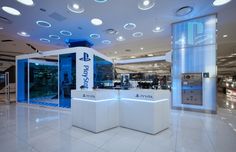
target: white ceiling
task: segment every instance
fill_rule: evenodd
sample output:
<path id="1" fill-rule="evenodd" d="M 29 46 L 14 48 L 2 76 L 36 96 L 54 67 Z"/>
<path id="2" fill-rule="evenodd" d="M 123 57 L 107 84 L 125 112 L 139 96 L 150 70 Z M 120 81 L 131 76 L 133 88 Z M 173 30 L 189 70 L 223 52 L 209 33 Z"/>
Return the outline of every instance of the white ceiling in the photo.
<path id="1" fill-rule="evenodd" d="M 35 4 L 33 7 L 23 5 L 13 0 L 0 0 L 0 7 L 5 5 L 13 7 L 19 10 L 23 14 L 20 16 L 12 16 L 0 10 L 0 15 L 11 20 L 13 24 L 4 24 L 0 22 L 0 26 L 4 27 L 4 29 L 0 31 L 0 40 L 7 39 L 13 39 L 15 42 L 0 43 L 0 52 L 16 53 L 31 53 L 34 51 L 24 44 L 29 43 L 31 44 L 41 51 L 62 48 L 66 47 L 64 39 L 68 38 L 77 39 L 86 39 L 93 43 L 95 49 L 111 57 L 118 58 L 126 58 L 132 56 L 142 56 L 151 53 L 166 52 L 171 50 L 171 24 L 175 22 L 214 13 L 218 13 L 218 56 L 227 56 L 236 51 L 236 22 L 235 18 L 236 10 L 236 0 L 232 0 L 230 3 L 218 7 L 212 6 L 213 0 L 156 0 L 156 4 L 152 9 L 144 11 L 138 9 L 138 0 L 109 0 L 105 3 L 97 3 L 92 0 L 75 0 L 84 6 L 85 12 L 81 14 L 71 13 L 67 8 L 67 4 L 72 0 L 34 0 Z M 191 14 L 184 17 L 179 17 L 175 15 L 176 10 L 184 6 L 191 6 L 195 9 Z M 62 37 L 60 40 L 51 40 L 51 44 L 46 44 L 38 40 L 41 38 L 47 38 L 51 34 L 56 34 Z M 50 22 L 53 26 L 50 28 L 44 28 L 36 25 L 36 20 L 44 20 Z M 132 31 L 128 31 L 123 28 L 123 25 L 130 22 L 134 23 L 138 26 Z M 96 17 L 103 20 L 103 24 L 100 26 L 93 26 L 90 22 L 91 19 Z M 48 16 L 55 12 L 66 18 L 62 21 L 58 21 Z M 63 29 L 69 30 L 74 34 L 70 37 L 64 37 L 60 35 L 59 31 Z M 117 35 L 110 35 L 105 32 L 105 29 L 113 28 L 120 33 Z M 32 36 L 28 38 L 20 37 L 16 33 L 21 31 L 25 31 Z M 153 33 L 152 30 L 155 26 L 159 26 L 165 30 L 159 33 Z M 88 37 L 92 33 L 97 33 L 101 35 L 101 38 L 95 40 Z M 133 32 L 143 32 L 143 37 L 139 38 L 132 37 Z M 119 42 L 115 39 L 120 35 L 126 38 L 127 41 Z M 109 45 L 102 44 L 101 41 L 108 39 L 113 43 Z M 45 12 L 39 11 L 41 7 L 47 11 Z M 228 38 L 222 38 L 223 34 L 227 34 Z M 124 51 L 128 49 L 132 50 L 130 52 Z M 144 50 L 139 49 L 143 46 Z"/>

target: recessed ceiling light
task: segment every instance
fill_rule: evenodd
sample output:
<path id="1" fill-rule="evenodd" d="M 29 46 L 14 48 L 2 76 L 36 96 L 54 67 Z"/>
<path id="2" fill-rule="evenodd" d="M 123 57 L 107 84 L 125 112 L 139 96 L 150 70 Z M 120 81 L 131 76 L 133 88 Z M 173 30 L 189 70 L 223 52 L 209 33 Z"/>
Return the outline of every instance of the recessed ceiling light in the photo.
<path id="1" fill-rule="evenodd" d="M 227 35 L 223 35 L 223 38 L 227 38 L 229 36 Z"/>
<path id="2" fill-rule="evenodd" d="M 104 3 L 108 1 L 109 0 L 94 0 L 95 2 L 100 3 Z"/>
<path id="3" fill-rule="evenodd" d="M 132 23 L 128 23 L 124 25 L 124 29 L 129 30 L 134 30 L 136 28 L 136 24 Z"/>
<path id="4" fill-rule="evenodd" d="M 125 38 L 123 36 L 119 36 L 119 38 L 118 36 L 116 40 L 119 41 L 125 41 Z"/>
<path id="5" fill-rule="evenodd" d="M 0 30 L 3 30 L 5 28 L 1 27 L 0 26 Z"/>
<path id="6" fill-rule="evenodd" d="M 129 57 L 132 59 L 137 58 L 134 56 Z"/>
<path id="7" fill-rule="evenodd" d="M 16 0 L 19 2 L 25 5 L 29 6 L 33 6 L 34 4 L 33 0 Z"/>
<path id="8" fill-rule="evenodd" d="M 66 36 L 71 36 L 73 34 L 69 31 L 65 30 L 61 30 L 60 33 L 61 35 Z"/>
<path id="9" fill-rule="evenodd" d="M 232 0 L 215 0 L 213 3 L 214 6 L 220 6 L 228 3 Z"/>
<path id="10" fill-rule="evenodd" d="M 143 35 L 143 33 L 141 32 L 136 32 L 131 35 L 134 37 L 142 37 Z"/>
<path id="11" fill-rule="evenodd" d="M 27 33 L 22 31 L 23 32 L 18 32 L 16 33 L 20 36 L 26 37 L 30 37 L 31 36 Z"/>
<path id="12" fill-rule="evenodd" d="M 67 5 L 67 9 L 74 13 L 83 13 L 85 11 L 81 4 L 73 3 Z"/>
<path id="13" fill-rule="evenodd" d="M 141 10 L 148 10 L 154 7 L 155 5 L 155 0 L 140 0 L 138 4 L 138 8 Z"/>
<path id="14" fill-rule="evenodd" d="M 45 38 L 40 38 L 40 42 L 41 41 L 45 43 L 50 43 L 50 40 Z"/>
<path id="15" fill-rule="evenodd" d="M 144 48 L 142 47 L 139 49 L 144 50 Z"/>
<path id="16" fill-rule="evenodd" d="M 90 34 L 90 37 L 94 39 L 99 39 L 101 36 L 98 34 Z"/>
<path id="17" fill-rule="evenodd" d="M 102 43 L 104 44 L 108 44 L 106 45 L 111 44 L 111 41 L 109 40 L 103 40 Z"/>
<path id="18" fill-rule="evenodd" d="M 180 8 L 176 11 L 176 15 L 179 16 L 184 16 L 189 14 L 193 11 L 193 7 L 189 6 L 185 6 Z"/>
<path id="19" fill-rule="evenodd" d="M 49 38 L 55 39 L 59 39 L 61 38 L 57 35 L 49 35 Z"/>
<path id="20" fill-rule="evenodd" d="M 155 55 L 151 54 L 146 55 L 149 57 L 153 57 Z"/>
<path id="21" fill-rule="evenodd" d="M 119 32 L 114 29 L 108 29 L 104 31 L 107 33 L 112 35 L 119 34 L 117 33 Z"/>
<path id="22" fill-rule="evenodd" d="M 156 26 L 158 27 L 155 27 L 152 31 L 155 33 L 162 32 L 164 30 L 160 28 L 162 27 Z"/>
<path id="23" fill-rule="evenodd" d="M 92 24 L 96 26 L 102 25 L 103 23 L 103 21 L 101 19 L 97 18 L 93 18 L 91 21 Z"/>
<path id="24" fill-rule="evenodd" d="M 52 26 L 51 25 L 49 22 L 45 21 L 44 21 L 38 20 L 40 21 L 36 21 L 36 24 L 40 26 L 40 27 L 44 27 L 48 28 Z"/>
<path id="25" fill-rule="evenodd" d="M 113 53 L 117 54 L 119 52 L 116 51 Z"/>
<path id="26" fill-rule="evenodd" d="M 21 15 L 21 14 L 18 10 L 11 7 L 5 6 L 3 6 L 2 9 L 4 11 L 7 13 L 12 15 L 17 16 Z"/>

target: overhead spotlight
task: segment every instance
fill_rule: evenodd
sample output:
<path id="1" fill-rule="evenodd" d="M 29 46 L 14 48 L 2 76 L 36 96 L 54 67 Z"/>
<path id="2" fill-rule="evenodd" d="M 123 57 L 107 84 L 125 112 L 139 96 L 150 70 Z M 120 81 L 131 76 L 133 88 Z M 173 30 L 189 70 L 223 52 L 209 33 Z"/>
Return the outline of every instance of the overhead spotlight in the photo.
<path id="1" fill-rule="evenodd" d="M 67 4 L 67 9 L 72 12 L 75 13 L 82 13 L 86 10 L 81 6 L 83 5 L 76 3 L 69 3 L 71 4 Z"/>
<path id="2" fill-rule="evenodd" d="M 144 48 L 142 47 L 139 49 L 144 50 Z"/>
<path id="3" fill-rule="evenodd" d="M 162 27 L 156 26 L 158 27 L 156 27 L 152 30 L 154 33 L 161 32 L 164 30 L 160 28 Z"/>
<path id="4" fill-rule="evenodd" d="M 223 38 L 227 38 L 229 36 L 227 35 L 223 35 Z"/>
<path id="5" fill-rule="evenodd" d="M 134 37 L 142 37 L 143 35 L 143 33 L 141 32 L 136 32 L 131 35 Z"/>
<path id="6" fill-rule="evenodd" d="M 103 40 L 102 43 L 107 45 L 111 44 L 111 41 L 109 40 Z"/>
<path id="7" fill-rule="evenodd" d="M 16 0 L 20 3 L 28 6 L 33 6 L 34 4 L 33 0 Z"/>
<path id="8" fill-rule="evenodd" d="M 119 38 L 118 36 L 116 40 L 119 41 L 125 41 L 125 38 L 123 36 L 119 36 Z"/>
<path id="9" fill-rule="evenodd" d="M 96 26 L 102 25 L 103 23 L 103 21 L 101 19 L 97 18 L 93 18 L 91 21 L 92 24 Z"/>
<path id="10" fill-rule="evenodd" d="M 94 39 L 99 39 L 101 36 L 98 34 L 90 34 L 90 37 Z"/>
<path id="11" fill-rule="evenodd" d="M 215 6 L 219 6 L 224 5 L 232 1 L 230 0 L 214 0 L 213 5 Z"/>
<path id="12" fill-rule="evenodd" d="M 132 56 L 129 58 L 133 59 L 137 57 L 136 56 Z"/>
<path id="13" fill-rule="evenodd" d="M 180 8 L 176 11 L 176 15 L 179 16 L 184 16 L 189 14 L 193 11 L 193 7 L 189 6 L 185 6 Z"/>
<path id="14" fill-rule="evenodd" d="M 0 26 L 0 30 L 3 30 L 5 28 L 1 27 Z"/>
<path id="15" fill-rule="evenodd" d="M 134 30 L 136 28 L 136 24 L 132 23 L 128 23 L 124 25 L 124 29 L 129 30 Z"/>
<path id="16" fill-rule="evenodd" d="M 17 9 L 11 7 L 5 6 L 4 7 L 3 5 L 2 10 L 9 14 L 16 16 L 22 15 L 21 14 Z"/>
<path id="17" fill-rule="evenodd" d="M 18 32 L 16 33 L 20 36 L 26 37 L 30 37 L 31 36 L 27 33 L 22 31 L 23 32 Z"/>
<path id="18" fill-rule="evenodd" d="M 138 4 L 138 8 L 141 10 L 148 10 L 154 7 L 155 5 L 155 0 L 139 0 Z"/>

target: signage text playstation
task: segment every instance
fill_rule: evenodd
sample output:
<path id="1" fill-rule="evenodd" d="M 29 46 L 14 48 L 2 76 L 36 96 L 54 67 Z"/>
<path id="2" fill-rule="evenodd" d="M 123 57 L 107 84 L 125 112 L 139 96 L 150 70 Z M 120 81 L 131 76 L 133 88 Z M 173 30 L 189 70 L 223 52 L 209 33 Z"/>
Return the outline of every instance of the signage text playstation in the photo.
<path id="1" fill-rule="evenodd" d="M 84 52 L 83 57 L 79 59 L 82 61 L 84 61 L 83 70 L 83 75 L 82 73 L 83 80 L 83 84 L 84 88 L 88 88 L 89 84 L 89 69 L 90 69 L 89 65 L 84 64 L 92 59 L 89 58 L 89 54 Z"/>

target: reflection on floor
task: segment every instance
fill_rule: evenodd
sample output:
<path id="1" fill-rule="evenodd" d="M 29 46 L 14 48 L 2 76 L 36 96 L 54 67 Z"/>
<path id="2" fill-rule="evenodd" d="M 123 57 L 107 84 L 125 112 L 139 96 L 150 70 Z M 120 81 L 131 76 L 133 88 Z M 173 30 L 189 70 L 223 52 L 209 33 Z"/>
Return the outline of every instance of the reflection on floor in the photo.
<path id="1" fill-rule="evenodd" d="M 235 152 L 236 148 L 236 110 L 232 110 L 220 108 L 218 110 L 218 114 L 214 115 L 190 112 L 172 110 L 171 115 L 171 127 L 168 129 L 156 135 L 150 135 L 143 133 L 118 127 L 98 134 L 94 134 L 71 126 L 71 115 L 70 111 L 64 111 L 32 106 L 20 105 L 10 104 L 12 105 L 0 105 L 0 151 L 3 152 L 81 152 Z"/>

